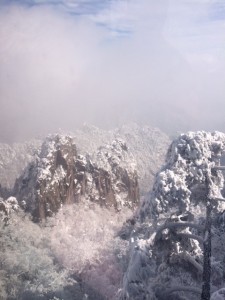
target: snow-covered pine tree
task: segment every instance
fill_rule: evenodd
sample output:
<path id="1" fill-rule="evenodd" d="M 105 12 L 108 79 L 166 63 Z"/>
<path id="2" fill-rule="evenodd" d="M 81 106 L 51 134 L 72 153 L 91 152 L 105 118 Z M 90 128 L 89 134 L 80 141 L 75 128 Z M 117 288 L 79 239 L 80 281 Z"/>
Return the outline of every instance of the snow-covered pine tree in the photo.
<path id="1" fill-rule="evenodd" d="M 211 282 L 211 292 L 224 287 L 222 262 L 225 258 L 222 249 L 225 250 L 223 243 L 224 231 L 223 211 L 225 210 L 225 201 L 217 201 L 223 199 L 221 192 L 224 186 L 224 180 L 223 175 L 219 168 L 220 160 L 225 151 L 225 134 L 217 132 L 212 133 L 202 132 L 189 132 L 178 137 L 170 146 L 165 165 L 156 176 L 152 193 L 144 200 L 139 212 L 131 237 L 131 255 L 129 266 L 124 278 L 123 289 L 121 293 L 121 299 L 139 300 L 144 299 L 168 299 L 188 299 L 199 300 L 202 294 L 203 299 L 210 299 L 210 280 Z M 212 250 L 209 242 L 212 237 Z M 201 284 L 204 277 L 204 285 Z M 221 243 L 220 248 L 217 242 Z"/>

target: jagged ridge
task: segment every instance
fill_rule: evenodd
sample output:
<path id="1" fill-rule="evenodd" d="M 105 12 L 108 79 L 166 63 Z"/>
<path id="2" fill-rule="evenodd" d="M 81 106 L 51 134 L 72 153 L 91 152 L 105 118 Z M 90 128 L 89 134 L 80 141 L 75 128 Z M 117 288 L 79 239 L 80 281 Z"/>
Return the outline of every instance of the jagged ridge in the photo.
<path id="1" fill-rule="evenodd" d="M 114 140 L 112 144 L 100 148 L 91 160 L 89 156 L 78 154 L 74 143 L 72 137 L 63 135 L 54 135 L 47 138 L 43 144 L 40 154 L 21 177 L 17 180 L 15 188 L 15 194 L 18 200 L 22 205 L 26 205 L 26 209 L 34 215 L 36 219 L 42 219 L 55 213 L 62 205 L 80 201 L 82 197 L 99 204 L 109 207 L 113 207 L 118 210 L 125 205 L 131 208 L 135 208 L 139 200 L 139 194 L 138 179 L 134 161 L 131 155 L 129 155 L 126 144 L 120 140 Z"/>
<path id="2" fill-rule="evenodd" d="M 97 152 L 99 147 L 112 143 L 113 140 L 120 139 L 126 143 L 129 149 L 129 153 L 133 156 L 135 161 L 139 179 L 140 190 L 140 194 L 143 195 L 151 189 L 154 180 L 154 176 L 164 161 L 166 152 L 170 142 L 169 137 L 158 129 L 145 126 L 141 127 L 136 124 L 132 123 L 116 129 L 110 130 L 105 130 L 89 125 L 85 125 L 81 128 L 69 134 L 73 139 L 79 153 L 83 155 L 89 155 L 90 159 Z M 29 142 L 10 145 L 4 144 L 0 144 L 0 184 L 2 188 L 0 188 L 0 196 L 6 198 L 10 195 L 10 191 L 13 187 L 16 179 L 21 175 L 23 171 L 39 152 L 43 141 L 39 140 L 34 140 Z"/>

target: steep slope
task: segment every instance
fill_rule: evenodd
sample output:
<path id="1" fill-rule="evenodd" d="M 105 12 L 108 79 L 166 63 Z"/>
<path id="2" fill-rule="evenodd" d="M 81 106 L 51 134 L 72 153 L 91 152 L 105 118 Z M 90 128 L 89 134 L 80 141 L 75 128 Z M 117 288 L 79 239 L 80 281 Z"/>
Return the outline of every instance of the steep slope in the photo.
<path id="1" fill-rule="evenodd" d="M 131 123 L 123 126 L 115 130 L 115 135 L 119 137 L 124 140 L 129 147 L 129 149 L 136 161 L 139 178 L 141 195 L 143 195 L 151 190 L 154 181 L 154 177 L 161 166 L 164 163 L 167 150 L 171 141 L 168 136 L 158 129 L 147 126 L 139 126 L 135 123 Z"/>
<path id="2" fill-rule="evenodd" d="M 34 158 L 34 157 L 38 152 L 40 148 L 41 144 L 41 140 L 33 140 L 23 143 L 16 143 L 11 145 L 0 143 L 0 196 L 7 197 L 7 193 L 12 189 L 15 183 L 16 178 L 18 178 L 27 166 Z"/>
<path id="3" fill-rule="evenodd" d="M 118 210 L 125 205 L 131 208 L 135 208 L 139 200 L 139 191 L 137 173 L 135 167 L 135 163 L 132 157 L 128 152 L 126 144 L 120 140 L 114 140 L 112 144 L 99 148 L 97 152 L 93 155 L 91 160 L 88 155 L 79 154 L 73 141 L 72 137 L 63 135 L 54 135 L 47 138 L 44 142 L 40 153 L 35 162 L 31 163 L 23 175 L 17 180 L 14 192 L 19 202 L 38 219 L 42 219 L 55 213 L 62 205 L 81 201 L 81 197 L 107 207 L 113 207 Z"/>
<path id="4" fill-rule="evenodd" d="M 199 132 L 182 135 L 171 144 L 167 156 L 166 164 L 156 176 L 152 193 L 143 201 L 136 220 L 132 220 L 133 226 L 128 225 L 124 228 L 125 236 L 131 240 L 130 262 L 124 278 L 123 290 L 121 294 L 121 299 L 174 299 L 200 299 L 203 267 L 203 244 L 205 220 L 206 200 L 210 197 L 212 205 L 212 269 L 211 288 L 212 292 L 222 288 L 225 284 L 222 265 L 225 258 L 224 229 L 224 215 L 225 203 L 214 199 L 222 198 L 221 191 L 224 185 L 223 175 L 220 171 L 212 168 L 219 164 L 221 156 L 225 150 L 225 134 L 217 132 L 213 133 Z"/>
<path id="5" fill-rule="evenodd" d="M 137 166 L 137 170 L 139 178 L 140 190 L 141 195 L 143 195 L 151 189 L 155 174 L 164 162 L 166 153 L 170 143 L 169 137 L 164 133 L 158 129 L 147 126 L 141 126 L 134 123 L 129 123 L 118 128 L 106 131 L 98 128 L 94 126 L 86 125 L 75 131 L 72 135 L 79 151 L 92 155 L 93 152 L 96 152 L 99 147 L 116 139 L 121 139 L 127 144 L 129 151 L 133 156 Z"/>

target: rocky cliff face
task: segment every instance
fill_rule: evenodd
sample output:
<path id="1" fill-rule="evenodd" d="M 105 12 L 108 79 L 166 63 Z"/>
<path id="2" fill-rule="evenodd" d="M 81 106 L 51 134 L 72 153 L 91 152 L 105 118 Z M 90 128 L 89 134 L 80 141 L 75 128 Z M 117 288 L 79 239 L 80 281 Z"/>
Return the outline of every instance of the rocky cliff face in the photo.
<path id="1" fill-rule="evenodd" d="M 92 159 L 89 155 L 83 155 L 77 152 L 76 146 L 73 141 L 72 137 L 63 135 L 54 135 L 47 138 L 43 144 L 41 151 L 35 162 L 31 163 L 22 176 L 17 181 L 15 187 L 15 194 L 19 202 L 29 211 L 34 215 L 35 219 L 42 219 L 57 211 L 62 205 L 77 202 L 83 198 L 107 207 L 113 207 L 118 210 L 123 206 L 127 206 L 131 208 L 135 208 L 139 200 L 139 190 L 137 172 L 136 172 L 134 160 L 128 151 L 126 144 L 120 140 L 115 140 L 109 145 L 99 148 L 97 152 L 92 155 Z"/>
<path id="2" fill-rule="evenodd" d="M 206 200 L 208 196 L 211 200 L 212 206 L 212 255 L 211 260 L 212 264 L 211 293 L 215 292 L 211 299 L 222 293 L 216 292 L 225 285 L 223 263 L 225 258 L 224 231 L 224 215 L 225 203 L 215 199 L 222 198 L 221 191 L 224 186 L 224 180 L 221 171 L 215 169 L 225 151 L 225 134 L 217 132 L 213 133 L 199 132 L 182 135 L 171 144 L 168 152 L 166 164 L 156 176 L 152 193 L 143 201 L 137 217 L 123 229 L 124 236 L 130 239 L 131 246 L 130 251 L 130 262 L 126 273 L 124 277 L 123 290 L 121 294 L 121 299 L 152 299 L 200 299 L 202 284 L 204 227 L 206 220 Z"/>
<path id="3" fill-rule="evenodd" d="M 150 191 L 153 185 L 155 175 L 161 167 L 165 160 L 166 153 L 169 146 L 171 142 L 168 136 L 158 129 L 147 126 L 139 126 L 136 124 L 127 124 L 116 130 L 116 135 L 120 136 L 129 145 L 129 149 L 136 161 L 139 178 L 140 185 L 141 195 L 145 195 L 146 193 Z"/>
<path id="4" fill-rule="evenodd" d="M 97 152 L 99 148 L 105 145 L 110 144 L 115 140 L 123 140 L 127 145 L 129 149 L 129 152 L 134 158 L 139 179 L 140 195 L 143 195 L 151 189 L 156 172 L 161 166 L 164 161 L 166 153 L 166 149 L 168 148 L 170 141 L 167 135 L 157 129 L 146 126 L 138 126 L 137 124 L 131 123 L 116 129 L 110 130 L 104 130 L 90 125 L 86 125 L 69 134 L 73 137 L 74 144 L 76 144 L 77 150 L 81 155 L 92 157 L 93 154 Z M 39 154 L 42 142 L 44 141 L 38 140 L 32 140 L 32 141 L 10 145 L 0 143 L 0 196 L 5 199 L 12 194 L 10 193 L 15 183 L 15 181 L 22 173 L 31 161 L 35 160 L 35 156 Z"/>
<path id="5" fill-rule="evenodd" d="M 134 123 L 129 123 L 118 128 L 106 131 L 93 126 L 86 125 L 73 133 L 74 139 L 79 150 L 83 153 L 91 153 L 96 152 L 99 147 L 108 143 L 112 143 L 113 140 L 118 139 L 124 140 L 129 149 L 129 153 L 133 155 L 136 163 L 139 180 L 140 190 L 140 194 L 143 195 L 151 190 L 156 172 L 157 172 L 164 162 L 167 150 L 171 141 L 167 135 L 158 129 L 147 126 L 140 126 Z"/>

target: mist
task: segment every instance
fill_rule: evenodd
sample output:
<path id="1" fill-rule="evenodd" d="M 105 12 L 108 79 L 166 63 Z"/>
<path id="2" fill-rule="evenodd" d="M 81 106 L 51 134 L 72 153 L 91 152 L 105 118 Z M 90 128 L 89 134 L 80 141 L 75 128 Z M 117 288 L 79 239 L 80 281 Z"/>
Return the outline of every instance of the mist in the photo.
<path id="1" fill-rule="evenodd" d="M 133 121 L 158 127 L 170 134 L 182 131 L 202 129 L 207 130 L 225 130 L 225 124 L 223 112 L 225 108 L 225 87 L 224 82 L 225 74 L 225 42 L 224 38 L 225 26 L 225 6 L 221 0 L 208 1 L 152 1 L 142 0 L 137 2 L 133 0 L 105 1 L 33 1 L 0 1 L 0 142 L 12 142 L 27 139 L 59 130 L 73 130 L 86 122 L 105 128 L 115 127 L 127 122 Z"/>

